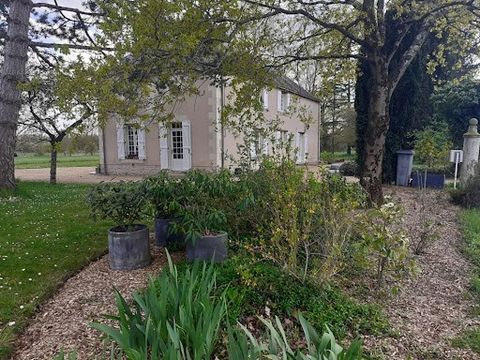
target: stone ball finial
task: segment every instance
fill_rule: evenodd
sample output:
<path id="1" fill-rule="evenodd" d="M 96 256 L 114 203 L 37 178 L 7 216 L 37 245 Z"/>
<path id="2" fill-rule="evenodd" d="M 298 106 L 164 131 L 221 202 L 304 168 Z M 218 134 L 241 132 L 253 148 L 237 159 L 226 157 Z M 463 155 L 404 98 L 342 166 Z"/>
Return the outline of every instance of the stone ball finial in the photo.
<path id="1" fill-rule="evenodd" d="M 467 133 L 464 135 L 469 136 L 473 136 L 473 135 L 477 136 L 478 134 L 478 120 L 475 118 L 471 118 L 469 121 L 469 125 Z"/>

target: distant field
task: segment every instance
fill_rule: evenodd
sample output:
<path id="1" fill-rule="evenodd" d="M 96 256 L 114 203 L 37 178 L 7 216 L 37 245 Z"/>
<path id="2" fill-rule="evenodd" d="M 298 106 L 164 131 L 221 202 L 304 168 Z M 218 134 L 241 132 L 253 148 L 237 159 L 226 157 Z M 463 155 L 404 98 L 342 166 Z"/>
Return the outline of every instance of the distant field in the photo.
<path id="1" fill-rule="evenodd" d="M 99 161 L 98 155 L 78 155 L 66 156 L 62 154 L 58 154 L 57 165 L 59 167 L 94 167 L 98 165 Z M 23 154 L 19 154 L 15 159 L 15 167 L 18 169 L 25 169 L 46 168 L 50 167 L 50 155 Z"/>

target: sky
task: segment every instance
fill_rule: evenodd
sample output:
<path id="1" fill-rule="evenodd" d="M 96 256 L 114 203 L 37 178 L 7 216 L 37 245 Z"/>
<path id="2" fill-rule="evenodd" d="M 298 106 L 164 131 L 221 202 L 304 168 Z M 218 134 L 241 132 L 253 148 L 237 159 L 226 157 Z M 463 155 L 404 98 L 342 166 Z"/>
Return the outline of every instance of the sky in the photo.
<path id="1" fill-rule="evenodd" d="M 77 7 L 82 5 L 83 0 L 58 0 L 59 5 L 64 6 L 73 7 Z M 41 2 L 52 3 L 53 5 L 54 1 L 52 0 L 35 0 L 32 2 L 37 3 Z"/>

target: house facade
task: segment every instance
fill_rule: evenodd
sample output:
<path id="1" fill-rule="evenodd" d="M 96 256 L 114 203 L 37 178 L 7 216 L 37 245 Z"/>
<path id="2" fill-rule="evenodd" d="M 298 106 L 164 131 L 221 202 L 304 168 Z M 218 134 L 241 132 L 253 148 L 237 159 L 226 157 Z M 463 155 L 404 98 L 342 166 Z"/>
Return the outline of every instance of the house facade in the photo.
<path id="1" fill-rule="evenodd" d="M 230 89 L 204 84 L 200 89 L 200 95 L 188 98 L 175 109 L 173 121 L 169 125 L 155 123 L 139 128 L 133 124 L 127 124 L 114 119 L 109 120 L 100 131 L 100 172 L 104 174 L 117 175 L 137 174 L 148 175 L 157 173 L 164 168 L 174 172 L 183 172 L 193 168 L 209 170 L 224 168 L 234 169 L 240 157 L 238 149 L 243 145 L 253 162 L 265 155 L 271 155 L 279 145 L 289 142 L 292 153 L 298 164 L 317 164 L 319 159 L 319 121 L 320 117 L 318 100 L 288 78 L 277 81 L 277 87 L 261 94 L 265 118 L 278 123 L 278 129 L 271 137 L 259 138 L 248 142 L 243 134 L 228 128 L 221 129 L 221 111 Z M 288 111 L 293 102 L 303 109 L 303 116 Z M 311 119 L 307 125 L 301 120 L 306 116 Z"/>

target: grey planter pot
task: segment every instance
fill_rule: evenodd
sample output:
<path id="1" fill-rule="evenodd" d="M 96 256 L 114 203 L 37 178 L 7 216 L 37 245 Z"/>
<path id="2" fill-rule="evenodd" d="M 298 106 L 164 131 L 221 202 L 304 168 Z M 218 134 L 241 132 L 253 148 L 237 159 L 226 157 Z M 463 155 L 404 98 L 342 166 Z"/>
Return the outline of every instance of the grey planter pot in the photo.
<path id="1" fill-rule="evenodd" d="M 141 268 L 147 266 L 151 261 L 149 241 L 149 228 L 145 225 L 134 225 L 136 230 L 126 232 L 117 227 L 110 229 L 108 236 L 109 253 L 110 267 L 115 270 L 129 270 Z"/>
<path id="2" fill-rule="evenodd" d="M 167 219 L 155 218 L 155 245 L 158 246 L 165 247 L 168 245 L 176 245 L 180 247 L 185 246 L 185 236 L 182 234 L 178 234 L 170 233 L 170 227 L 172 223 L 179 221 L 179 218 L 171 218 Z"/>
<path id="3" fill-rule="evenodd" d="M 203 261 L 207 261 L 222 262 L 227 259 L 228 255 L 228 249 L 227 244 L 228 236 L 225 232 L 221 234 L 208 236 L 204 236 L 200 238 L 194 243 L 188 242 L 186 245 L 186 256 L 188 261 L 193 261 L 198 260 Z"/>

